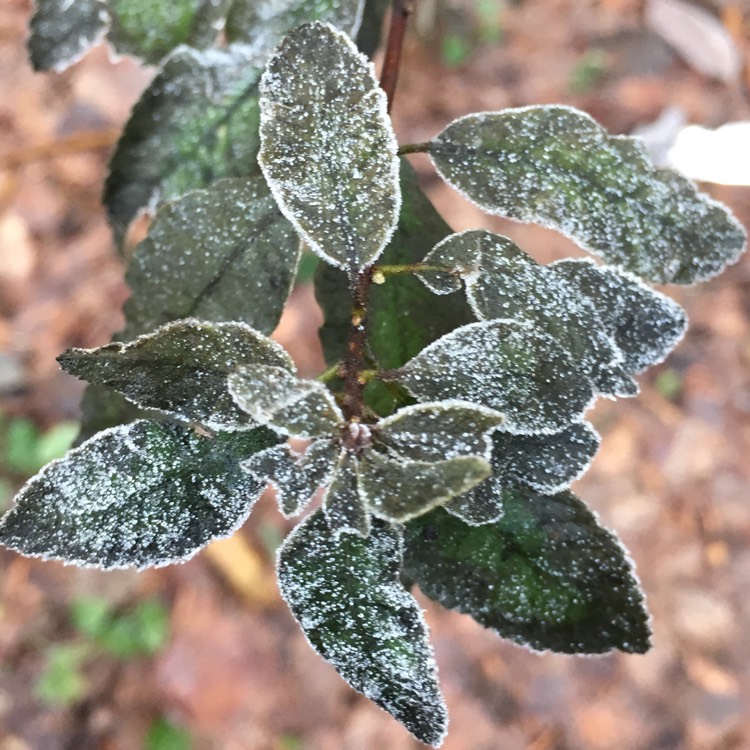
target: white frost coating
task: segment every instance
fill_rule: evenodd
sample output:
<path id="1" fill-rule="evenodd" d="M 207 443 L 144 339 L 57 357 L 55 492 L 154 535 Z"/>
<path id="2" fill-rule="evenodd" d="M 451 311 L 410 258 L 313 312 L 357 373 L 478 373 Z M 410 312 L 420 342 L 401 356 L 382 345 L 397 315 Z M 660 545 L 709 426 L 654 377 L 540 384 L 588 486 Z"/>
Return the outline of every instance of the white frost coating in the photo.
<path id="1" fill-rule="evenodd" d="M 569 107 L 556 105 L 477 113 L 453 121 L 430 145 L 430 155 L 439 174 L 465 197 L 488 212 L 558 230 L 585 249 L 654 282 L 693 283 L 713 276 L 738 259 L 745 247 L 745 230 L 722 204 L 697 191 L 694 185 L 677 173 L 653 168 L 641 143 L 629 137 L 610 136 L 588 115 Z"/>
<path id="2" fill-rule="evenodd" d="M 437 668 L 429 641 L 429 629 L 417 601 L 404 588 L 399 579 L 403 553 L 403 538 L 398 528 L 376 520 L 367 541 L 349 534 L 336 537 L 326 523 L 322 512 L 318 511 L 298 525 L 286 538 L 277 553 L 277 569 L 280 591 L 312 648 L 330 663 L 350 686 L 372 700 L 399 721 L 422 742 L 439 747 L 445 738 L 448 716 L 437 682 Z"/>
<path id="3" fill-rule="evenodd" d="M 60 560 L 67 564 L 108 569 L 157 567 L 189 559 L 213 539 L 229 536 L 244 522 L 264 485 L 240 472 L 238 459 L 267 444 L 249 435 L 202 438 L 183 427 L 142 420 L 103 431 L 45 468 L 25 484 L 16 497 L 16 505 L 5 515 L 0 526 L 0 543 L 25 555 Z"/>
<path id="4" fill-rule="evenodd" d="M 401 202 L 397 142 L 387 112 L 387 97 L 378 85 L 373 65 L 347 36 L 329 24 L 313 23 L 296 28 L 278 47 L 261 79 L 261 148 L 258 161 L 281 210 L 315 253 L 327 262 L 353 273 L 370 264 L 380 255 L 396 228 Z"/>
<path id="5" fill-rule="evenodd" d="M 554 433 L 579 420 L 595 400 L 590 381 L 572 362 L 552 337 L 538 331 L 528 323 L 511 320 L 493 320 L 461 326 L 429 345 L 399 370 L 399 379 L 417 398 L 427 401 L 458 398 L 477 403 L 498 411 L 505 416 L 504 430 L 516 434 Z"/>

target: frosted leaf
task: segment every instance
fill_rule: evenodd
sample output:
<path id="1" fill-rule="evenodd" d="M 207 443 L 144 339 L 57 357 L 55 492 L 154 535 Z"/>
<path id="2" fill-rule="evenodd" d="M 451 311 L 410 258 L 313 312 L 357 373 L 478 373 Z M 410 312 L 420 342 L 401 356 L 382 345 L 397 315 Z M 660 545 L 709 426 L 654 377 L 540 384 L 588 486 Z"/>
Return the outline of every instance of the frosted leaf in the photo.
<path id="1" fill-rule="evenodd" d="M 444 401 L 435 403 L 419 404 L 402 408 L 394 415 L 379 421 L 373 433 L 378 445 L 412 461 L 439 461 L 459 456 L 476 455 L 489 459 L 491 448 L 489 433 L 503 423 L 503 416 L 497 412 L 477 405 L 459 401 Z"/>
<path id="2" fill-rule="evenodd" d="M 60 560 L 78 565 L 112 568 L 160 566 L 188 559 L 213 539 L 228 536 L 244 522 L 264 485 L 240 470 L 239 460 L 274 443 L 274 434 L 262 429 L 236 434 L 222 433 L 213 438 L 200 437 L 184 427 L 143 420 L 104 431 L 47 466 L 18 492 L 15 505 L 0 522 L 0 543 L 25 555 Z"/>
<path id="3" fill-rule="evenodd" d="M 358 488 L 358 461 L 354 454 L 344 449 L 339 454 L 335 471 L 330 485 L 324 495 L 323 504 L 326 520 L 332 534 L 337 536 L 344 532 L 357 534 L 366 538 L 371 532 L 371 518 Z"/>
<path id="4" fill-rule="evenodd" d="M 245 412 L 237 407 L 227 388 L 227 376 L 240 365 L 250 363 L 273 365 L 286 372 L 295 367 L 283 347 L 242 323 L 208 323 L 189 319 L 168 324 L 154 332 L 140 337 L 127 344 L 116 342 L 94 349 L 69 349 L 57 358 L 63 370 L 89 382 L 110 387 L 140 406 L 163 411 L 187 421 L 197 422 L 210 429 L 225 430 L 248 429 L 256 425 Z"/>
<path id="5" fill-rule="evenodd" d="M 315 651 L 330 663 L 349 685 L 369 698 L 399 721 L 420 741 L 438 747 L 442 742 L 447 728 L 447 714 L 437 681 L 437 673 L 427 627 L 418 603 L 404 588 L 399 579 L 402 555 L 402 539 L 398 529 L 375 518 L 371 534 L 365 539 L 353 534 L 335 535 L 327 524 L 323 513 L 318 511 L 298 525 L 281 546 L 278 553 L 278 576 L 281 593 Z"/>
<path id="6" fill-rule="evenodd" d="M 149 236 L 137 247 L 126 276 L 132 295 L 124 307 L 127 325 L 124 337 L 129 339 L 173 320 L 190 317 L 216 322 L 241 320 L 262 333 L 269 334 L 277 325 L 294 279 L 300 254 L 299 240 L 291 225 L 280 213 L 261 176 L 251 178 L 218 180 L 205 190 L 193 191 L 159 211 L 149 230 Z"/>
<path id="7" fill-rule="evenodd" d="M 471 615 L 478 623 L 522 645 L 566 653 L 604 653 L 615 649 L 641 654 L 650 648 L 649 618 L 632 564 L 616 536 L 599 525 L 595 516 L 570 492 L 542 496 L 530 490 L 518 490 L 504 493 L 505 514 L 497 523 L 471 527 L 440 508 L 404 525 L 405 543 L 404 573 L 417 583 L 424 593 L 447 608 Z"/>
<path id="8" fill-rule="evenodd" d="M 315 23 L 302 25 L 287 36 L 270 59 L 261 82 L 261 139 L 260 166 L 281 209 L 318 256 L 350 273 L 372 262 L 380 255 L 395 229 L 400 206 L 399 165 L 395 136 L 386 111 L 386 95 L 377 84 L 373 67 L 346 35 L 325 24 Z"/>
<path id="9" fill-rule="evenodd" d="M 606 267 L 601 267 L 584 260 L 565 260 L 551 264 L 550 269 L 555 271 L 591 299 L 608 331 L 615 341 L 623 356 L 622 364 L 627 372 L 638 373 L 650 366 L 662 361 L 681 339 L 687 327 L 687 318 L 683 309 L 674 301 L 644 284 L 631 274 Z"/>
<path id="10" fill-rule="evenodd" d="M 481 404 L 505 415 L 504 429 L 512 433 L 527 434 L 556 432 L 577 421 L 593 400 L 591 384 L 552 337 L 518 321 L 494 320 L 462 326 L 427 347 L 398 371 L 398 378 L 418 399 L 434 401 L 454 398 Z"/>
<path id="11" fill-rule="evenodd" d="M 608 328 L 602 321 L 597 308 L 589 297 L 551 268 L 540 265 L 507 238 L 484 230 L 472 230 L 448 237 L 426 256 L 424 263 L 454 269 L 463 278 L 469 303 L 478 319 L 505 319 L 526 320 L 555 339 L 582 371 L 588 374 L 594 388 L 601 393 L 615 395 L 635 395 L 638 387 L 621 366 L 622 357 Z M 439 280 L 447 275 L 433 273 L 422 279 L 431 288 L 446 288 Z"/>
<path id="12" fill-rule="evenodd" d="M 279 508 L 285 517 L 297 515 L 308 505 L 318 487 L 325 485 L 330 481 L 338 454 L 338 447 L 331 441 L 319 440 L 312 443 L 301 457 L 286 444 L 277 445 L 255 454 L 242 463 L 242 468 L 263 483 L 269 482 L 275 487 Z"/>
<path id="13" fill-rule="evenodd" d="M 135 106 L 111 161 L 104 194 L 104 201 L 117 242 L 121 244 L 130 223 L 140 211 L 198 188 L 204 188 L 220 177 L 245 177 L 257 173 L 259 107 L 257 97 L 257 86 L 261 72 L 262 61 L 248 56 L 243 48 L 212 49 L 204 52 L 182 47 L 172 53 Z"/>
<path id="14" fill-rule="evenodd" d="M 260 365 L 240 368 L 229 376 L 229 391 L 237 405 L 256 421 L 282 433 L 302 438 L 328 437 L 345 421 L 332 395 L 322 383 L 298 378 L 286 368 Z"/>
<path id="15" fill-rule="evenodd" d="M 368 508 L 377 516 L 400 523 L 422 514 L 465 492 L 487 478 L 492 473 L 488 461 L 479 456 L 461 456 L 439 461 L 406 461 L 385 456 L 373 450 L 364 453 L 360 460 L 360 491 L 367 503 Z"/>
<path id="16" fill-rule="evenodd" d="M 374 358 L 384 370 L 399 367 L 430 343 L 458 326 L 472 322 L 474 318 L 461 292 L 444 298 L 436 305 L 436 300 L 412 274 L 401 274 L 388 277 L 386 284 L 370 286 L 367 321 L 368 345 Z M 402 203 L 397 229 L 377 263 L 393 265 L 418 263 L 431 248 L 452 231 L 419 188 L 415 172 L 408 162 L 402 161 L 401 168 Z M 346 274 L 327 264 L 319 264 L 315 279 L 315 294 L 326 318 L 319 334 L 327 362 L 333 363 L 343 359 L 351 320 L 350 290 Z M 367 403 L 379 414 L 391 413 L 396 405 L 391 392 L 380 383 L 371 383 L 366 392 Z"/>
<path id="17" fill-rule="evenodd" d="M 697 192 L 693 184 L 675 172 L 653 168 L 641 143 L 625 136 L 609 136 L 594 120 L 584 113 L 565 106 L 545 106 L 470 115 L 453 122 L 432 142 L 429 152 L 438 171 L 452 185 L 488 212 L 560 230 L 588 251 L 601 255 L 606 261 L 653 282 L 689 283 L 710 278 L 738 259 L 745 245 L 745 231 L 724 206 Z"/>
<path id="18" fill-rule="evenodd" d="M 257 55 L 269 55 L 280 40 L 293 29 L 303 23 L 316 20 L 329 23 L 346 33 L 354 39 L 360 26 L 365 0 L 234 0 L 228 13 L 225 30 L 226 37 L 231 42 L 242 42 L 248 44 Z"/>
<path id="19" fill-rule="evenodd" d="M 40 71 L 52 69 L 60 72 L 77 60 L 105 35 L 109 19 L 102 0 L 36 0 L 36 7 L 30 23 L 30 35 L 27 43 L 31 62 L 35 70 Z"/>

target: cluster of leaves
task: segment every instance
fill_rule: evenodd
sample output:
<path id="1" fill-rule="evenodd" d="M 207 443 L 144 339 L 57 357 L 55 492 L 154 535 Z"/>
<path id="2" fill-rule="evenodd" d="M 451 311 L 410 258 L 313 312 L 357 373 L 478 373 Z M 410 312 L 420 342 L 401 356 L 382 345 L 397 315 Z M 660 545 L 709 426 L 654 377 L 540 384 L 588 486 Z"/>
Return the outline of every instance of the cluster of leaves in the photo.
<path id="1" fill-rule="evenodd" d="M 369 45 L 384 5 L 343 0 L 178 3 L 180 18 L 163 16 L 172 35 L 138 32 L 138 3 L 101 0 L 73 5 L 56 1 L 39 3 L 31 44 L 38 65 L 56 65 L 44 51 L 69 56 L 51 36 L 62 15 L 91 41 L 107 30 L 114 46 L 154 62 L 167 50 L 154 44 L 207 44 L 205 18 L 222 27 L 227 44 L 203 50 L 181 45 L 170 52 L 136 108 L 113 158 L 104 197 L 119 244 L 138 211 L 161 204 L 147 238 L 136 249 L 126 275 L 133 293 L 125 308 L 126 327 L 116 342 L 93 350 L 68 350 L 58 359 L 65 370 L 92 383 L 84 401 L 84 442 L 30 480 L 0 524 L 0 543 L 25 554 L 108 568 L 157 566 L 187 559 L 213 539 L 233 533 L 268 484 L 275 486 L 282 514 L 299 515 L 322 488 L 322 505 L 298 524 L 277 553 L 280 589 L 312 645 L 353 686 L 388 711 L 423 742 L 439 746 L 448 725 L 425 622 L 410 586 L 522 645 L 567 653 L 644 652 L 649 646 L 648 615 L 630 562 L 618 541 L 568 489 L 594 456 L 600 440 L 583 416 L 598 396 L 632 396 L 638 391 L 634 376 L 665 357 L 683 334 L 687 320 L 679 306 L 645 282 L 689 283 L 710 277 L 739 257 L 745 234 L 728 212 L 675 173 L 654 169 L 636 140 L 608 136 L 589 116 L 566 107 L 535 107 L 462 117 L 422 147 L 446 181 L 489 212 L 556 228 L 607 263 L 571 259 L 542 267 L 506 238 L 482 231 L 453 234 L 422 194 L 398 147 L 372 66 L 340 27 L 354 37 L 364 10 Z M 302 242 L 323 260 L 314 283 L 326 319 L 320 336 L 331 368 L 317 380 L 300 379 L 289 355 L 271 339 L 295 276 Z M 310 441 L 301 455 L 286 445 L 289 436 Z"/>

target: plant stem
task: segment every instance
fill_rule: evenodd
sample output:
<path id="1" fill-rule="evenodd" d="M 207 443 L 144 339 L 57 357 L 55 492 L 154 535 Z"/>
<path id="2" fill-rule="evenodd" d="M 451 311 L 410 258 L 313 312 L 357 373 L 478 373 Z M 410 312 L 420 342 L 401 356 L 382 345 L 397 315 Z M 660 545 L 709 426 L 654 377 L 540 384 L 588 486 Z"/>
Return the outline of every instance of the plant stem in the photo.
<path id="1" fill-rule="evenodd" d="M 421 142 L 423 143 L 407 144 L 400 146 L 397 152 L 399 156 L 416 153 L 428 153 L 432 142 Z"/>
<path id="2" fill-rule="evenodd" d="M 370 370 L 365 370 L 367 334 L 367 309 L 369 290 L 372 283 L 372 266 L 350 270 L 350 286 L 352 297 L 352 313 L 344 365 L 335 372 L 342 374 L 345 382 L 342 403 L 345 417 L 351 421 L 360 421 L 365 417 L 364 389 L 367 382 L 376 374 Z M 391 15 L 391 22 L 381 77 L 381 87 L 386 93 L 389 113 L 391 110 L 396 88 L 401 61 L 401 55 L 407 20 L 414 7 L 415 0 L 393 0 Z M 329 377 L 327 372 L 322 377 Z"/>
<path id="3" fill-rule="evenodd" d="M 377 277 L 386 277 L 395 275 L 414 274 L 424 272 L 436 272 L 450 274 L 457 274 L 456 269 L 444 266 L 432 265 L 421 263 L 413 263 L 415 264 L 391 265 L 377 265 L 372 267 L 372 275 L 375 283 L 380 283 Z"/>
<path id="4" fill-rule="evenodd" d="M 390 22 L 390 26 L 385 57 L 381 74 L 381 87 L 386 93 L 388 101 L 388 113 L 391 111 L 399 74 L 403 44 L 407 21 L 413 11 L 416 0 L 393 0 Z"/>

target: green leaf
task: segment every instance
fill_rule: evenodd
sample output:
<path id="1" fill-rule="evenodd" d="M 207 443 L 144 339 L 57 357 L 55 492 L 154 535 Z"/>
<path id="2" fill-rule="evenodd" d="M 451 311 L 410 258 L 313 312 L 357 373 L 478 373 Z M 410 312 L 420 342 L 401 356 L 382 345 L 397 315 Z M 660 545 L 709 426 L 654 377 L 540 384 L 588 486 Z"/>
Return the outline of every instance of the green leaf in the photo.
<path id="1" fill-rule="evenodd" d="M 359 463 L 354 453 L 344 449 L 340 451 L 330 485 L 323 496 L 323 507 L 327 524 L 334 537 L 338 537 L 342 533 L 350 533 L 357 534 L 362 537 L 367 537 L 371 530 L 371 518 L 364 498 L 360 489 Z"/>
<path id="2" fill-rule="evenodd" d="M 69 349 L 57 358 L 63 370 L 89 382 L 113 388 L 141 407 L 161 410 L 182 420 L 199 423 L 210 429 L 223 430 L 250 429 L 256 425 L 245 412 L 237 407 L 227 388 L 227 376 L 243 363 L 269 364 L 287 370 L 295 368 L 291 359 L 280 345 L 242 323 L 209 323 L 188 319 L 170 323 L 127 344 L 116 342 L 94 349 Z"/>
<path id="3" fill-rule="evenodd" d="M 425 259 L 425 264 L 452 269 L 450 274 L 431 272 L 420 274 L 420 279 L 437 293 L 442 293 L 463 278 L 469 303 L 478 319 L 504 319 L 527 320 L 537 329 L 550 335 L 589 378 L 593 388 L 604 394 L 625 396 L 637 394 L 637 386 L 621 365 L 622 355 L 615 343 L 609 327 L 604 324 L 593 301 L 552 267 L 539 265 L 508 238 L 482 230 L 473 230 L 450 236 L 442 241 Z"/>
<path id="4" fill-rule="evenodd" d="M 491 470 L 489 462 L 483 457 L 474 455 L 454 457 L 446 460 L 428 461 L 409 461 L 388 457 L 375 451 L 366 451 L 361 458 L 359 468 L 359 493 L 373 514 L 385 519 L 402 523 L 447 502 L 452 498 L 463 494 L 490 476 Z"/>
<path id="5" fill-rule="evenodd" d="M 335 537 L 319 510 L 300 524 L 287 538 L 277 554 L 280 591 L 314 649 L 333 666 L 348 683 L 391 714 L 422 742 L 436 746 L 441 744 L 446 731 L 447 715 L 437 682 L 437 676 L 427 629 L 418 603 L 403 587 L 399 579 L 402 551 L 401 535 L 397 528 L 376 519 L 367 540 L 351 533 Z"/>
<path id="6" fill-rule="evenodd" d="M 97 635 L 97 643 L 108 652 L 120 658 L 126 659 L 141 655 L 150 655 L 158 652 L 165 646 L 169 637 L 169 611 L 161 601 L 153 599 L 139 603 L 133 610 L 108 620 L 104 629 Z"/>
<path id="7" fill-rule="evenodd" d="M 460 456 L 474 455 L 489 458 L 491 447 L 489 433 L 503 423 L 505 417 L 494 411 L 477 405 L 459 401 L 445 401 L 403 407 L 395 414 L 379 421 L 373 431 L 378 446 L 409 460 L 418 461 L 439 461 Z"/>
<path id="8" fill-rule="evenodd" d="M 437 338 L 474 319 L 462 293 L 457 293 L 438 300 L 411 274 L 388 276 L 386 283 L 371 285 L 368 307 L 368 345 L 375 359 L 384 370 L 398 368 Z M 401 172 L 402 204 L 397 228 L 379 261 L 384 265 L 405 265 L 419 263 L 434 246 L 452 231 L 419 188 L 415 171 L 407 162 L 403 162 Z M 325 321 L 319 332 L 326 359 L 330 364 L 343 359 L 348 330 L 351 320 L 350 294 L 346 275 L 330 265 L 321 264 L 315 278 L 316 298 L 324 313 Z M 377 403 L 373 404 L 381 414 L 393 410 L 392 398 L 381 390 Z"/>
<path id="9" fill-rule="evenodd" d="M 111 619 L 111 607 L 107 600 L 100 597 L 90 596 L 84 596 L 73 601 L 70 608 L 70 615 L 73 626 L 82 634 L 90 638 L 98 638 L 106 629 Z"/>
<path id="10" fill-rule="evenodd" d="M 180 728 L 161 716 L 153 722 L 146 735 L 145 740 L 145 750 L 191 750 L 194 746 L 190 733 L 185 729 Z"/>
<path id="11" fill-rule="evenodd" d="M 369 58 L 372 58 L 379 47 L 384 26 L 384 19 L 390 4 L 390 0 L 365 0 L 364 9 L 361 25 L 356 39 L 358 48 Z"/>
<path id="12" fill-rule="evenodd" d="M 257 167 L 259 111 L 257 88 L 263 61 L 248 56 L 242 48 L 229 47 L 225 50 L 214 49 L 204 52 L 182 47 L 172 54 L 136 104 L 111 161 L 105 188 L 104 200 L 117 242 L 121 245 L 130 223 L 140 211 L 181 195 L 193 189 L 206 187 L 220 177 L 246 177 L 258 173 Z"/>
<path id="13" fill-rule="evenodd" d="M 266 425 L 283 434 L 306 439 L 331 436 L 344 422 L 344 418 L 330 391 L 320 382 L 298 378 L 285 367 L 256 365 L 240 367 L 228 377 L 228 390 L 238 407 L 248 414 L 255 422 Z"/>
<path id="14" fill-rule="evenodd" d="M 141 409 L 115 391 L 105 386 L 89 384 L 84 391 L 80 404 L 81 420 L 80 430 L 72 446 L 77 447 L 101 431 L 107 429 L 131 422 L 137 419 L 158 417 L 157 421 L 163 417 L 161 412 L 152 411 Z"/>
<path id="15" fill-rule="evenodd" d="M 148 237 L 137 247 L 126 277 L 133 294 L 125 305 L 126 327 L 124 338 L 128 340 L 173 320 L 191 317 L 214 322 L 240 320 L 262 333 L 270 334 L 277 325 L 295 277 L 301 246 L 292 227 L 280 213 L 261 176 L 243 179 L 224 179 L 216 181 L 208 189 L 191 192 L 160 210 L 150 228 Z"/>
<path id="16" fill-rule="evenodd" d="M 437 401 L 455 398 L 483 405 L 505 415 L 504 430 L 519 434 L 554 433 L 577 421 L 593 401 L 591 384 L 585 373 L 581 373 L 552 337 L 522 322 L 510 320 L 493 320 L 464 326 L 444 336 L 428 346 L 393 375 L 418 398 L 427 401 Z"/>
<path id="17" fill-rule="evenodd" d="M 239 460 L 273 444 L 275 438 L 265 429 L 236 434 L 223 433 L 212 439 L 200 437 L 184 427 L 143 421 L 106 430 L 46 467 L 19 491 L 15 505 L 0 522 L 0 543 L 25 555 L 108 569 L 114 568 L 159 566 L 188 559 L 213 539 L 228 536 L 244 521 L 264 486 L 240 470 Z"/>
<path id="18" fill-rule="evenodd" d="M 318 21 L 328 23 L 343 31 L 353 38 L 357 35 L 362 19 L 364 0 L 234 0 L 227 17 L 225 32 L 227 39 L 231 42 L 246 42 L 256 55 L 269 55 L 280 41 L 292 30 L 305 22 Z"/>
<path id="19" fill-rule="evenodd" d="M 65 644 L 51 646 L 46 653 L 47 664 L 36 682 L 34 693 L 44 702 L 53 706 L 70 706 L 83 698 L 88 690 L 88 682 L 81 670 L 89 654 L 89 650 L 85 644 Z"/>
<path id="20" fill-rule="evenodd" d="M 575 240 L 580 246 L 614 264 L 652 282 L 690 283 L 710 278 L 738 259 L 745 245 L 745 231 L 724 206 L 699 193 L 690 181 L 672 171 L 653 168 L 643 145 L 635 139 L 609 135 L 585 113 L 563 106 L 545 106 L 470 115 L 453 122 L 434 139 L 428 150 L 437 169 L 448 182 L 488 212 L 556 229 Z"/>
<path id="21" fill-rule="evenodd" d="M 36 8 L 30 23 L 30 34 L 27 44 L 32 65 L 36 71 L 51 70 L 62 71 L 81 57 L 106 34 L 108 22 L 108 16 L 102 0 L 77 0 L 70 2 L 63 0 L 36 0 Z"/>
<path id="22" fill-rule="evenodd" d="M 550 496 L 519 490 L 504 493 L 505 515 L 493 524 L 472 527 L 441 509 L 406 523 L 404 570 L 428 596 L 448 608 L 471 615 L 478 623 L 519 644 L 566 653 L 603 653 L 616 649 L 640 654 L 648 650 L 650 636 L 647 610 L 629 559 L 616 537 L 598 524 L 594 515 L 569 491 Z"/>
<path id="23" fill-rule="evenodd" d="M 586 471 L 600 444 L 599 436 L 587 422 L 573 424 L 560 432 L 548 435 L 516 435 L 498 430 L 492 436 L 493 445 L 490 460 L 492 476 L 466 494 L 448 503 L 446 509 L 470 525 L 479 525 L 497 521 L 502 517 L 504 510 L 502 501 L 506 491 L 519 487 L 526 487 L 544 494 L 556 493 L 566 488 Z"/>
<path id="24" fill-rule="evenodd" d="M 591 299 L 607 331 L 611 335 L 623 356 L 622 366 L 628 373 L 639 373 L 649 366 L 662 361 L 681 339 L 687 327 L 687 318 L 684 310 L 673 300 L 643 284 L 633 275 L 607 267 L 600 267 L 587 260 L 569 259 L 551 264 L 550 268 L 563 277 L 581 293 Z"/>
<path id="25" fill-rule="evenodd" d="M 277 445 L 257 453 L 242 463 L 242 468 L 260 481 L 269 482 L 275 487 L 278 505 L 283 515 L 287 517 L 299 514 L 308 504 L 319 487 L 325 486 L 330 482 L 341 448 L 331 440 L 315 440 L 301 456 L 293 451 L 288 444 Z"/>
<path id="26" fill-rule="evenodd" d="M 352 273 L 373 262 L 381 253 L 395 229 L 400 204 L 398 147 L 386 109 L 386 94 L 378 87 L 373 67 L 346 35 L 327 25 L 315 23 L 302 25 L 287 36 L 270 59 L 261 82 L 261 150 L 258 161 L 280 207 L 313 251 L 326 261 Z"/>

